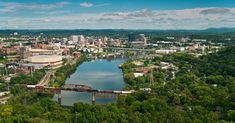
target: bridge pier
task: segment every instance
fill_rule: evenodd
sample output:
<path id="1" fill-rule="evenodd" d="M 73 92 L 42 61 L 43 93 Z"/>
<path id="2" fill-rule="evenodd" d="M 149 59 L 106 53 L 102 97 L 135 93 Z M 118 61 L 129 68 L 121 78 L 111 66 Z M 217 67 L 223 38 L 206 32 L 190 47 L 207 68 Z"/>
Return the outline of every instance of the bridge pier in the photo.
<path id="1" fill-rule="evenodd" d="M 58 94 L 58 102 L 61 106 L 61 101 L 62 99 L 61 94 Z"/>
<path id="2" fill-rule="evenodd" d="M 92 104 L 95 105 L 95 92 L 92 92 Z"/>

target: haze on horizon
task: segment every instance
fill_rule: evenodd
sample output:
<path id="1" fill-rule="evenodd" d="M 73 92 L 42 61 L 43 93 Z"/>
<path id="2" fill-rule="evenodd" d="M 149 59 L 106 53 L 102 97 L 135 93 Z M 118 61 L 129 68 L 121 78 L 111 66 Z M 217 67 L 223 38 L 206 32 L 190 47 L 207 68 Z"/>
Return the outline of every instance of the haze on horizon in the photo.
<path id="1" fill-rule="evenodd" d="M 199 29 L 227 27 L 234 27 L 235 23 L 235 0 L 218 0 L 214 1 L 210 0 L 140 0 L 136 1 L 130 0 L 49 0 L 39 0 L 35 1 L 29 0 L 0 0 L 0 29 Z"/>

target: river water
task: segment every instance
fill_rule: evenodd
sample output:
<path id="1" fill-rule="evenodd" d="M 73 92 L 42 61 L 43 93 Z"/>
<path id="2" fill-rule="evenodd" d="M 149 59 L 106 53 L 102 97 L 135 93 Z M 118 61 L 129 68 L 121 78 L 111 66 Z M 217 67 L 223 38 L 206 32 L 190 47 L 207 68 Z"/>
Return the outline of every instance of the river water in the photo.
<path id="1" fill-rule="evenodd" d="M 125 61 L 122 59 L 116 59 L 111 61 L 105 60 L 99 60 L 89 61 L 83 62 L 71 76 L 66 80 L 65 84 L 77 84 L 86 85 L 92 87 L 93 89 L 108 90 L 121 90 L 124 88 L 125 84 L 123 77 L 122 70 L 118 68 L 118 64 L 119 65 Z M 61 94 L 62 99 L 61 101 L 62 105 L 69 106 L 70 106 L 77 102 L 91 103 L 91 95 L 90 93 L 80 92 L 76 92 L 62 91 Z M 115 98 L 96 97 L 96 104 L 103 104 L 112 103 L 116 101 L 117 99 Z M 58 96 L 56 94 L 53 99 L 57 100 Z"/>

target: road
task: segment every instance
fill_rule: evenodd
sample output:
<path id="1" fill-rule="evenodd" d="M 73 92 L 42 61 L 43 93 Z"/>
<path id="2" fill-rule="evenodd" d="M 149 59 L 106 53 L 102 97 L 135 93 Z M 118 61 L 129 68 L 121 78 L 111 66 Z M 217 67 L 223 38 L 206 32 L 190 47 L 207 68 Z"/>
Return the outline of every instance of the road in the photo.
<path id="1" fill-rule="evenodd" d="M 1 98 L 0 99 L 0 104 L 5 104 L 7 101 L 8 100 L 13 96 L 11 95 L 9 95 L 9 96 Z"/>
<path id="2" fill-rule="evenodd" d="M 145 49 L 131 48 L 124 48 L 110 47 L 108 47 L 103 49 L 107 49 L 116 50 L 120 50 L 133 51 L 142 51 L 151 52 L 156 50 L 154 49 Z"/>
<path id="3" fill-rule="evenodd" d="M 45 75 L 40 81 L 37 85 L 38 86 L 44 86 L 48 85 L 49 81 L 50 83 L 51 76 L 57 71 L 55 70 L 49 70 Z M 75 58 L 69 62 L 68 63 L 72 65 L 76 64 L 78 58 Z"/>
<path id="4" fill-rule="evenodd" d="M 55 72 L 55 70 L 51 70 L 47 71 L 47 73 L 45 75 L 40 81 L 37 85 L 40 86 L 44 86 L 48 85 L 48 84 L 50 81 L 51 74 L 52 76 Z"/>

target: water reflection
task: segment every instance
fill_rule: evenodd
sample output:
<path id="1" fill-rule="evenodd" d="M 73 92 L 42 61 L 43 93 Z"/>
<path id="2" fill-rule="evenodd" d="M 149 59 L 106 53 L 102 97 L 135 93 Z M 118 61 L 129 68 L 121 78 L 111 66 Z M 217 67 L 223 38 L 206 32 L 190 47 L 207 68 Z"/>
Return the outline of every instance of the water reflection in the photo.
<path id="1" fill-rule="evenodd" d="M 89 61 L 85 62 L 79 66 L 75 73 L 70 76 L 71 77 L 66 80 L 66 84 L 79 84 L 91 86 L 93 89 L 112 90 L 121 90 L 125 85 L 121 69 L 118 68 L 118 65 L 124 62 L 123 58 L 110 61 L 106 60 L 99 60 Z M 87 93 L 75 92 L 70 92 L 62 91 L 61 95 L 62 97 L 62 105 L 72 105 L 77 102 L 82 102 L 91 103 L 91 94 Z M 114 98 L 97 98 L 96 103 L 102 104 L 111 103 L 109 102 L 114 102 L 117 100 Z M 58 99 L 55 95 L 54 100 Z"/>

